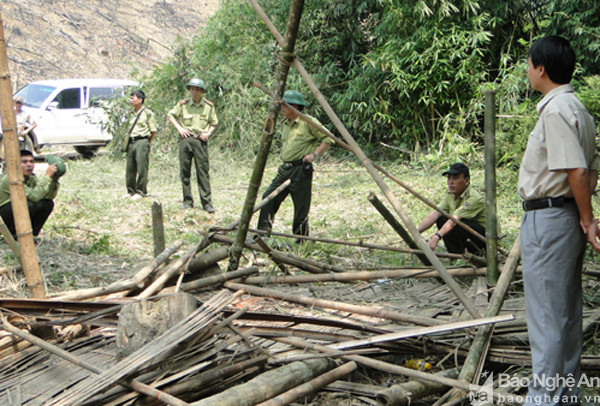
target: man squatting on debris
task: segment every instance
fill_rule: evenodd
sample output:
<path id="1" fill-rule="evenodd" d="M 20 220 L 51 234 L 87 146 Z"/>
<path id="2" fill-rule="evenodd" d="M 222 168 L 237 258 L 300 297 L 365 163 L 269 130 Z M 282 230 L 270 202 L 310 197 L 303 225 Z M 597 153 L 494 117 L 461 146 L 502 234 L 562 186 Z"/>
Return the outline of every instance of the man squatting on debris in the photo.
<path id="1" fill-rule="evenodd" d="M 283 162 L 279 167 L 276 176 L 262 196 L 263 200 L 285 181 L 290 178 L 291 184 L 263 207 L 260 212 L 257 228 L 263 230 L 271 231 L 274 217 L 281 204 L 287 196 L 291 195 L 294 206 L 293 233 L 299 235 L 309 235 L 308 218 L 311 203 L 313 168 L 312 163 L 329 148 L 333 142 L 317 129 L 301 119 L 296 112 L 282 102 L 281 110 L 286 119 L 282 129 L 283 146 L 281 152 L 281 158 Z M 297 110 L 302 111 L 306 105 L 302 94 L 294 90 L 289 90 L 284 93 L 284 100 Z M 311 120 L 320 125 L 315 118 L 308 116 Z"/>
<path id="2" fill-rule="evenodd" d="M 48 160 L 49 164 L 46 170 L 45 176 L 38 178 L 34 173 L 35 163 L 32 151 L 21 150 L 20 154 L 24 180 L 24 185 L 32 228 L 33 236 L 38 236 L 43 226 L 53 210 L 54 206 L 53 200 L 57 195 L 59 187 L 58 179 L 65 171 L 64 162 L 58 158 L 50 156 Z M 8 179 L 8 175 L 4 175 L 0 181 L 0 215 L 14 238 L 17 239 L 14 220 Z"/>
<path id="3" fill-rule="evenodd" d="M 591 195 L 596 186 L 599 160 L 595 142 L 595 127 L 593 119 L 576 96 L 570 83 L 575 66 L 575 54 L 568 41 L 560 36 L 548 36 L 534 43 L 529 52 L 527 75 L 533 89 L 542 93 L 544 97 L 537 105 L 539 118 L 529 137 L 527 147 L 520 168 L 518 190 L 525 211 L 521 227 L 521 244 L 527 320 L 534 378 L 529 388 L 527 405 L 565 405 L 578 404 L 579 389 L 576 385 L 570 388 L 559 385 L 555 388 L 537 384 L 547 378 L 567 378 L 571 375 L 577 383 L 580 378 L 580 359 L 582 348 L 582 288 L 581 277 L 586 238 L 596 252 L 600 252 L 598 221 L 593 215 Z"/>
<path id="4" fill-rule="evenodd" d="M 485 200 L 482 194 L 470 186 L 470 170 L 464 163 L 454 163 L 442 175 L 447 177 L 447 193 L 439 207 L 473 229 L 481 235 L 485 237 Z M 486 243 L 438 212 L 434 210 L 424 218 L 417 228 L 420 234 L 436 224 L 438 229 L 428 241 L 428 245 L 433 251 L 442 238 L 449 253 L 464 254 L 465 249 L 474 254 L 480 254 L 486 250 Z"/>

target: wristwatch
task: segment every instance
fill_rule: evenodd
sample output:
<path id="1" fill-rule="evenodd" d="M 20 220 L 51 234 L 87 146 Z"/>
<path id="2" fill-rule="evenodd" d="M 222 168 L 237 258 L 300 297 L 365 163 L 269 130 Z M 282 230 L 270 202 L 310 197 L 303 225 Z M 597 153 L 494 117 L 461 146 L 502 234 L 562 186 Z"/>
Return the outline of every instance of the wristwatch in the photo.
<path id="1" fill-rule="evenodd" d="M 316 160 L 318 156 L 316 152 L 313 152 L 312 155 L 313 155 Z"/>
<path id="2" fill-rule="evenodd" d="M 435 232 L 434 235 L 438 237 L 441 241 L 442 238 L 442 235 L 440 234 L 438 233 L 440 232 Z"/>

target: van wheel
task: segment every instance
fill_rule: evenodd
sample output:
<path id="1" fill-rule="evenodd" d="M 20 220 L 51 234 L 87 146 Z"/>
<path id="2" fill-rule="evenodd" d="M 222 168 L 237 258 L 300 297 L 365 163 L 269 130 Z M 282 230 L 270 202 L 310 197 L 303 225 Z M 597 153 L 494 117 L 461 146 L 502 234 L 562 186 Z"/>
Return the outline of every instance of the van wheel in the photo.
<path id="1" fill-rule="evenodd" d="M 92 158 L 95 154 L 99 148 L 98 146 L 75 146 L 74 149 L 85 158 Z"/>

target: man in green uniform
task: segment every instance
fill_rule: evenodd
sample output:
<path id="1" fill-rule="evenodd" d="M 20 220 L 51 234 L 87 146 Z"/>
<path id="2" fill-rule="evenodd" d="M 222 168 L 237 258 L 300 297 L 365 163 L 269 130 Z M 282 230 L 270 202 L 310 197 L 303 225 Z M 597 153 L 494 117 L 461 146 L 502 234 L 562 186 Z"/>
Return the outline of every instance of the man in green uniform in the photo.
<path id="1" fill-rule="evenodd" d="M 464 163 L 454 163 L 442 175 L 447 177 L 448 192 L 439 207 L 473 229 L 485 237 L 485 200 L 482 194 L 470 186 L 470 170 Z M 429 248 L 434 249 L 442 238 L 449 253 L 464 254 L 465 249 L 476 254 L 480 254 L 486 250 L 486 243 L 478 238 L 438 212 L 434 211 L 425 217 L 416 229 L 421 233 L 436 224 L 438 229 L 428 242 Z"/>
<path id="2" fill-rule="evenodd" d="M 32 152 L 25 150 L 21 150 L 21 162 L 23 173 L 25 190 L 33 234 L 35 237 L 39 234 L 43 226 L 53 210 L 54 206 L 53 200 L 57 195 L 59 187 L 58 177 L 64 173 L 64 165 L 63 171 L 59 172 L 56 163 L 49 164 L 46 170 L 45 176 L 39 178 L 34 175 L 35 162 Z M 14 238 L 17 239 L 14 220 L 8 179 L 8 175 L 4 175 L 0 181 L 0 215 Z"/>
<path id="3" fill-rule="evenodd" d="M 136 114 L 131 120 L 130 128 L 129 143 L 127 148 L 126 173 L 126 177 L 127 197 L 134 199 L 147 196 L 148 173 L 150 150 L 150 145 L 156 134 L 156 124 L 153 112 L 143 106 L 145 99 L 145 95 L 143 91 L 139 90 L 134 90 L 130 95 L 130 103 Z"/>
<path id="4" fill-rule="evenodd" d="M 311 201 L 313 168 L 312 163 L 329 148 L 333 142 L 322 133 L 301 119 L 296 112 L 286 105 L 282 103 L 281 110 L 286 119 L 282 131 L 283 146 L 281 153 L 282 164 L 278 169 L 278 173 L 263 195 L 263 199 L 288 179 L 292 180 L 290 185 L 262 208 L 259 217 L 257 228 L 270 232 L 275 215 L 284 199 L 290 194 L 294 205 L 293 233 L 299 235 L 308 235 L 309 231 L 308 222 L 308 217 Z M 306 105 L 302 94 L 294 90 L 289 90 L 284 93 L 284 100 L 300 112 Z M 313 121 L 320 124 L 315 118 L 308 116 Z"/>
<path id="5" fill-rule="evenodd" d="M 218 120 L 213 103 L 203 97 L 205 86 L 201 79 L 192 78 L 186 86 L 192 98 L 181 101 L 168 113 L 167 117 L 180 134 L 179 151 L 180 174 L 183 190 L 183 208 L 193 208 L 193 202 L 190 182 L 192 159 L 195 163 L 197 180 L 200 198 L 203 209 L 210 213 L 214 213 L 211 198 L 211 191 L 209 177 L 209 162 L 207 142 L 218 124 Z"/>

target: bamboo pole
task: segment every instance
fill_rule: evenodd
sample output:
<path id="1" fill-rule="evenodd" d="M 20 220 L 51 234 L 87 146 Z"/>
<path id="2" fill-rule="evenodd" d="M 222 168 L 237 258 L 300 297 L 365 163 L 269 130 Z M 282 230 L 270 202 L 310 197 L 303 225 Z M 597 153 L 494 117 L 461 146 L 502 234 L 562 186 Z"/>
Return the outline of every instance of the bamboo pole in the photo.
<path id="1" fill-rule="evenodd" d="M 304 4 L 304 0 L 293 0 L 290 8 L 286 30 L 286 36 L 281 42 L 281 52 L 274 85 L 276 98 L 270 100 L 267 117 L 261 138 L 247 193 L 240 218 L 240 223 L 234 244 L 231 250 L 229 262 L 229 270 L 236 270 L 239 265 L 239 261 L 251 218 L 253 213 L 253 209 L 262 179 L 274 133 L 275 125 L 280 108 L 280 101 L 284 92 L 288 74 L 294 56 L 293 56 L 297 34 Z"/>
<path id="2" fill-rule="evenodd" d="M 9 185 L 13 214 L 15 221 L 15 228 L 19 243 L 22 264 L 28 289 L 33 298 L 45 298 L 46 294 L 33 239 L 32 229 L 24 186 L 24 179 L 20 159 L 19 148 L 16 130 L 16 119 L 13 106 L 11 82 L 1 12 L 0 15 L 0 113 L 3 130 L 3 140 L 6 158 L 6 169 Z"/>
<path id="3" fill-rule="evenodd" d="M 514 242 L 510 253 L 491 298 L 487 309 L 485 313 L 486 317 L 492 317 L 499 313 L 504 302 L 505 296 L 512 281 L 520 260 L 520 233 Z M 468 355 L 463 364 L 459 378 L 461 380 L 472 382 L 474 377 L 481 369 L 489 348 L 490 340 L 494 327 L 494 325 L 479 328 L 470 347 Z M 461 395 L 460 392 L 455 390 L 452 395 L 455 398 Z"/>
<path id="4" fill-rule="evenodd" d="M 376 317 L 393 320 L 406 323 L 410 323 L 427 326 L 432 326 L 440 324 L 437 320 L 429 318 L 405 314 L 393 311 L 387 310 L 380 306 L 363 306 L 321 299 L 317 299 L 309 297 L 281 292 L 272 289 L 268 289 L 232 282 L 225 282 L 224 287 L 234 290 L 242 290 L 257 296 L 269 297 L 303 304 L 309 306 L 314 306 L 348 312 Z"/>
<path id="5" fill-rule="evenodd" d="M 298 399 L 300 399 L 318 391 L 329 384 L 353 372 L 357 367 L 356 362 L 350 361 L 305 383 L 287 391 L 267 401 L 258 404 L 257 406 L 283 406 L 288 405 Z"/>
<path id="6" fill-rule="evenodd" d="M 402 225 L 398 222 L 394 216 L 385 206 L 378 198 L 373 192 L 370 192 L 367 199 L 376 209 L 384 218 L 388 223 L 400 236 L 411 249 L 418 249 L 418 247 L 410 235 Z M 417 254 L 417 258 L 426 266 L 430 266 L 431 264 L 423 254 Z"/>
<path id="7" fill-rule="evenodd" d="M 443 390 L 447 387 L 438 383 L 417 380 L 402 383 L 380 390 L 376 395 L 377 400 L 383 405 L 388 406 L 402 406 L 409 405 L 417 400 Z M 448 378 L 457 379 L 459 372 L 455 367 L 454 369 L 444 371 L 436 375 L 444 376 Z"/>
<path id="8" fill-rule="evenodd" d="M 206 269 L 220 261 L 228 257 L 230 251 L 228 247 L 218 247 L 202 254 L 202 255 L 192 259 L 188 265 L 188 269 L 191 273 L 195 273 L 200 272 Z M 212 241 L 212 237 L 209 237 L 209 241 L 213 242 Z"/>
<path id="9" fill-rule="evenodd" d="M 158 202 L 154 201 L 151 208 L 152 214 L 152 227 L 153 231 L 154 253 L 155 257 L 165 250 L 165 239 L 163 217 L 162 205 Z"/>
<path id="10" fill-rule="evenodd" d="M 103 374 L 102 370 L 63 349 L 25 331 L 15 327 L 8 322 L 5 317 L 2 317 L 2 327 L 7 331 L 14 335 L 35 345 L 61 358 L 82 368 L 92 372 L 98 375 Z M 140 393 L 154 398 L 160 400 L 169 405 L 176 406 L 189 406 L 189 404 L 175 397 L 136 380 L 133 380 L 127 383 L 131 388 Z"/>
<path id="11" fill-rule="evenodd" d="M 479 318 L 480 316 L 470 299 L 466 295 L 454 279 L 448 274 L 443 265 L 430 248 L 417 230 L 416 226 L 412 222 L 396 197 L 385 183 L 371 162 L 344 126 L 301 63 L 298 58 L 294 58 L 293 63 L 305 82 L 311 90 L 313 94 L 344 139 L 349 145 L 354 153 L 358 158 L 379 187 L 403 222 L 407 229 L 426 256 L 439 273 L 441 277 L 473 318 Z M 262 9 L 256 0 L 249 0 L 252 5 L 280 44 L 284 43 L 283 39 Z M 281 94 L 275 94 L 278 101 L 281 97 Z"/>
<path id="12" fill-rule="evenodd" d="M 293 387 L 297 386 L 298 382 L 303 382 L 327 371 L 331 365 L 331 361 L 324 359 L 313 359 L 315 360 L 300 361 L 265 372 L 258 376 L 247 382 L 233 387 L 225 391 L 193 403 L 192 406 L 252 406 L 265 400 L 284 392 Z"/>
<path id="13" fill-rule="evenodd" d="M 242 268 L 235 271 L 227 272 L 219 275 L 215 275 L 188 282 L 181 284 L 181 291 L 187 292 L 202 289 L 219 285 L 227 281 L 240 278 L 243 278 L 258 272 L 258 267 L 249 267 L 247 268 Z M 174 293 L 174 287 L 169 287 L 160 291 L 159 295 Z"/>
<path id="14" fill-rule="evenodd" d="M 486 233 L 487 281 L 489 286 L 495 286 L 499 277 L 497 252 L 498 242 L 497 217 L 496 190 L 496 158 L 495 135 L 495 92 L 488 90 L 485 94 L 485 179 L 486 211 Z"/>
<path id="15" fill-rule="evenodd" d="M 255 213 L 271 201 L 291 184 L 291 180 L 289 178 L 279 186 L 259 203 L 255 205 L 253 209 L 253 213 Z M 236 228 L 240 224 L 240 220 L 238 219 L 226 227 L 226 231 L 230 231 Z"/>

